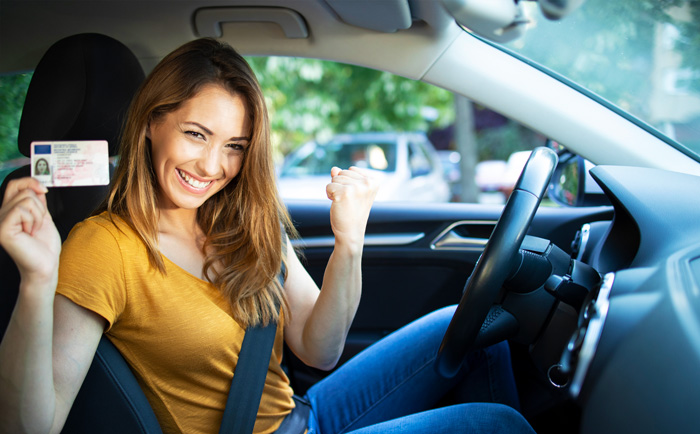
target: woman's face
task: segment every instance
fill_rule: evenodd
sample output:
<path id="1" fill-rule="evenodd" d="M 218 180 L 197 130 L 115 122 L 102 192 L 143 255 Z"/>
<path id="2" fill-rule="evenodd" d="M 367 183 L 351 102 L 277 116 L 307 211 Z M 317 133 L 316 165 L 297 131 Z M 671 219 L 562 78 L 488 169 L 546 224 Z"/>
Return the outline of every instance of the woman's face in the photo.
<path id="1" fill-rule="evenodd" d="M 48 167 L 47 162 L 43 160 L 38 160 L 36 166 L 36 170 L 39 174 L 43 174 L 47 171 Z"/>
<path id="2" fill-rule="evenodd" d="M 152 145 L 153 165 L 160 189 L 159 206 L 163 209 L 181 208 L 188 209 L 197 209 L 209 198 L 225 187 L 240 171 L 243 161 L 245 148 L 249 145 L 250 126 L 242 97 L 231 93 L 221 86 L 212 84 L 206 86 L 192 98 L 184 102 L 178 109 L 163 116 L 150 124 L 147 133 Z"/>

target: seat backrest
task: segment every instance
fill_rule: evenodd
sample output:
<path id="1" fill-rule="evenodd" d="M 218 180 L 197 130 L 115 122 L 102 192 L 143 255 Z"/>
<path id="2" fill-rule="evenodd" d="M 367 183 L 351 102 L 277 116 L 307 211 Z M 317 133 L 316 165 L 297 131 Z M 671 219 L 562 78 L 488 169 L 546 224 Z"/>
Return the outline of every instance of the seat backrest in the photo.
<path id="1" fill-rule="evenodd" d="M 18 135 L 18 149 L 25 156 L 30 157 L 30 145 L 32 141 L 87 140 L 108 140 L 110 157 L 118 153 L 119 137 L 126 112 L 133 96 L 145 77 L 139 62 L 129 48 L 113 38 L 104 35 L 91 33 L 71 36 L 58 41 L 47 50 L 34 71 L 27 93 L 21 117 Z M 103 199 L 107 191 L 107 186 L 51 188 L 47 197 L 48 206 L 63 240 L 74 224 L 87 217 Z M 3 195 L 7 181 L 18 177 L 29 176 L 30 166 L 24 166 L 9 174 L 0 190 Z"/>
<path id="2" fill-rule="evenodd" d="M 104 335 L 101 340 L 91 366 L 62 431 L 63 434 L 86 434 L 90 433 L 111 434 L 162 434 L 162 431 L 148 401 L 128 365 L 114 345 Z"/>
<path id="3" fill-rule="evenodd" d="M 88 140 L 108 140 L 110 157 L 117 154 L 120 133 L 130 101 L 145 77 L 137 58 L 125 45 L 108 36 L 97 34 L 81 34 L 64 38 L 50 47 L 37 65 L 29 86 L 21 118 L 18 139 L 19 151 L 29 157 L 31 141 Z M 138 433 L 161 433 L 155 416 L 128 366 L 114 346 L 103 336 L 94 360 L 72 409 L 63 433 L 121 432 Z M 89 216 L 105 197 L 108 190 L 107 186 L 50 188 L 46 196 L 48 208 L 63 240 L 75 224 Z M 15 265 L 4 250 L 0 248 L 0 336 L 4 334 L 17 297 L 19 285 L 19 274 Z M 7 183 L 12 179 L 30 175 L 30 168 L 28 164 L 9 174 L 0 188 L 0 198 L 4 196 Z"/>

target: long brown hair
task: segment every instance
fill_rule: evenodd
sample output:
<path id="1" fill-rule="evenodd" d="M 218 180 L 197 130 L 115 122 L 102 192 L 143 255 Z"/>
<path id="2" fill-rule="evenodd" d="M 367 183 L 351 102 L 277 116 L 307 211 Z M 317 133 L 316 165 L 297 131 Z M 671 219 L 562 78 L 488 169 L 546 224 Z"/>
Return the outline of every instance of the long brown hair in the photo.
<path id="1" fill-rule="evenodd" d="M 244 99 L 251 126 L 250 139 L 240 173 L 222 190 L 210 198 L 198 209 L 197 220 L 206 237 L 204 244 L 205 260 L 203 275 L 218 287 L 230 302 L 235 319 L 244 326 L 266 324 L 271 320 L 279 320 L 278 305 L 288 314 L 288 307 L 283 289 L 276 279 L 285 256 L 282 246 L 284 229 L 291 234 L 295 233 L 287 212 L 277 193 L 272 155 L 269 120 L 263 95 L 257 79 L 246 61 L 230 45 L 208 38 L 190 41 L 166 56 L 155 68 L 140 88 L 132 103 L 121 140 L 120 159 L 107 200 L 101 209 L 124 219 L 139 235 L 147 248 L 149 260 L 153 267 L 165 273 L 165 267 L 158 245 L 158 183 L 152 166 L 150 141 L 146 136 L 147 126 L 194 96 L 207 84 L 218 84 Z"/>

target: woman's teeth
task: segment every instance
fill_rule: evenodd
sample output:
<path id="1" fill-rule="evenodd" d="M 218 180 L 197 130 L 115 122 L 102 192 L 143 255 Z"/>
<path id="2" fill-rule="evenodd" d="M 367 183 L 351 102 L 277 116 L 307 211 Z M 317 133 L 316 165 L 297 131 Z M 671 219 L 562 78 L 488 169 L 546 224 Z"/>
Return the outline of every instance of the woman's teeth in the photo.
<path id="1" fill-rule="evenodd" d="M 208 186 L 211 182 L 212 181 L 205 182 L 199 181 L 194 179 L 186 173 L 180 170 L 178 170 L 178 172 L 183 180 L 184 180 L 190 185 L 195 188 L 200 189 L 202 189 Z"/>

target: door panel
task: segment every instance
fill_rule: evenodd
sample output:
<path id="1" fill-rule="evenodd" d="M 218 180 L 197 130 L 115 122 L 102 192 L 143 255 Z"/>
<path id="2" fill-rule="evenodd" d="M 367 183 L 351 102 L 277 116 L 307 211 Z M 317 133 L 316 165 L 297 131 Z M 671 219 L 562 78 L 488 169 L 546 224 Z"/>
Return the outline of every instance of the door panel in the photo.
<path id="1" fill-rule="evenodd" d="M 363 292 L 359 308 L 351 329 L 341 363 L 376 340 L 413 320 L 438 308 L 458 302 L 465 284 L 502 210 L 501 206 L 470 204 L 400 204 L 381 202 L 374 205 L 367 228 L 367 240 L 363 255 Z M 332 234 L 329 222 L 330 203 L 326 202 L 290 202 L 286 203 L 301 239 L 292 242 L 305 254 L 302 260 L 312 277 L 320 287 L 327 262 L 332 250 Z M 576 231 L 586 222 L 611 219 L 611 208 L 543 208 L 539 210 L 531 227 L 530 235 L 550 239 L 568 252 Z M 293 356 L 288 355 L 287 362 L 295 389 L 298 394 L 326 374 L 306 367 Z"/>

